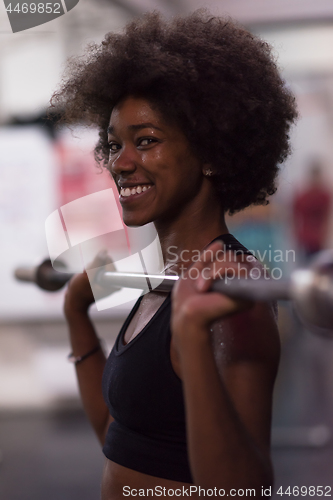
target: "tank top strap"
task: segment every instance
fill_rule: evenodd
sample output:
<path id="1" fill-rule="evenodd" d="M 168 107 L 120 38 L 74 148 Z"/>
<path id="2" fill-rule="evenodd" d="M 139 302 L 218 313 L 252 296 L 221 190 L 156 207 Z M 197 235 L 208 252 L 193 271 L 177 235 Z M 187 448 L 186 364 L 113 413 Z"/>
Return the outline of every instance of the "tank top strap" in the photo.
<path id="1" fill-rule="evenodd" d="M 212 243 L 221 239 L 224 244 L 225 250 L 229 251 L 233 251 L 237 254 L 238 253 L 242 253 L 250 255 L 253 255 L 250 251 L 235 238 L 232 234 L 228 233 L 221 235 L 212 240 L 211 244 Z"/>

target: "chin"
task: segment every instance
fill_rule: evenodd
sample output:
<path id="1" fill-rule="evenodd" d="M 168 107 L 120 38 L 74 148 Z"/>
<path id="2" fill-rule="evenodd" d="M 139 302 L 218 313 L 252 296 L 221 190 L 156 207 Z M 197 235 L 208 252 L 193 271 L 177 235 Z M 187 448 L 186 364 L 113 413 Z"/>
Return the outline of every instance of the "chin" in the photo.
<path id="1" fill-rule="evenodd" d="M 132 228 L 136 228 L 141 227 L 147 224 L 146 222 L 144 223 L 125 222 L 124 220 L 124 223 L 127 227 Z"/>
<path id="2" fill-rule="evenodd" d="M 133 216 L 127 216 L 123 214 L 123 221 L 126 226 L 135 228 L 137 227 L 141 227 L 153 221 L 152 219 L 143 217 L 141 218 Z"/>

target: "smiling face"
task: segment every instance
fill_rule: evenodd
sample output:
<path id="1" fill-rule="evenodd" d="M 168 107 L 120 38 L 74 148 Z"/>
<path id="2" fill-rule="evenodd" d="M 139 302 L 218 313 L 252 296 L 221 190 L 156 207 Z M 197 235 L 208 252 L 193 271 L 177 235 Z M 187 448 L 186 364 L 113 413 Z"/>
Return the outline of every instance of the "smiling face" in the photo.
<path id="1" fill-rule="evenodd" d="M 123 219 L 125 224 L 129 226 L 140 226 L 153 221 L 169 221 L 188 212 L 187 217 L 199 201 L 202 185 L 206 180 L 202 174 L 203 165 L 192 152 L 188 141 L 183 132 L 176 126 L 165 121 L 159 112 L 152 108 L 149 102 L 145 98 L 129 97 L 119 103 L 112 111 L 108 132 L 108 140 L 110 147 L 109 169 L 116 183 L 120 195 L 119 199 L 123 209 Z"/>

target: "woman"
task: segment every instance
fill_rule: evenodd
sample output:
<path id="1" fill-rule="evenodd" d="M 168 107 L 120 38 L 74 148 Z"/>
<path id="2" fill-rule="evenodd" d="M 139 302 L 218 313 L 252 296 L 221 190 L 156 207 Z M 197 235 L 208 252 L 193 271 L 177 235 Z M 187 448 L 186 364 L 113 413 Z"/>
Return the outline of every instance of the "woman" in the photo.
<path id="1" fill-rule="evenodd" d="M 258 495 L 273 483 L 269 452 L 272 391 L 279 358 L 279 341 L 272 307 L 258 302 L 252 306 L 208 291 L 213 277 L 228 275 L 236 270 L 243 275 L 253 268 L 261 269 L 243 246 L 228 233 L 224 218 L 225 212 L 233 213 L 252 204 L 264 204 L 268 195 L 274 192 L 278 165 L 289 153 L 288 130 L 296 115 L 293 98 L 283 84 L 266 44 L 231 21 L 198 11 L 191 15 L 166 22 L 156 12 L 128 25 L 123 34 L 108 34 L 100 47 L 92 48 L 87 59 L 72 64 L 68 78 L 52 99 L 65 109 L 66 121 L 83 121 L 99 126 L 100 139 L 95 151 L 97 160 L 108 168 L 118 188 L 125 224 L 138 227 L 153 221 L 159 236 L 167 272 L 183 272 L 172 296 L 150 292 L 140 299 L 127 319 L 108 361 L 100 349 L 98 339 L 88 315 L 88 309 L 93 300 L 86 274 L 77 275 L 70 283 L 64 304 L 84 408 L 101 442 L 106 459 L 102 487 L 102 500 L 115 500 L 128 496 L 200 496 L 199 487 L 213 495 L 242 496 L 241 489 L 254 489 Z"/>

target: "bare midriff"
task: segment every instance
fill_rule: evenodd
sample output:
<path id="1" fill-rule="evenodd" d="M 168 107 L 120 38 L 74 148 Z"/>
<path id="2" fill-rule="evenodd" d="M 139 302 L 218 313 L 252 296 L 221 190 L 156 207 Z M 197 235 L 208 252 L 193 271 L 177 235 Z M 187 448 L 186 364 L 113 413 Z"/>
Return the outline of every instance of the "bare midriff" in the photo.
<path id="1" fill-rule="evenodd" d="M 122 466 L 106 459 L 102 479 L 102 487 L 101 500 L 122 500 L 136 496 L 144 496 L 150 498 L 162 498 L 174 496 L 181 498 L 189 495 L 190 488 L 191 484 L 151 476 Z M 192 489 L 191 498 L 199 498 Z M 187 495 L 183 492 L 187 490 Z M 171 490 L 168 496 L 168 490 Z"/>

